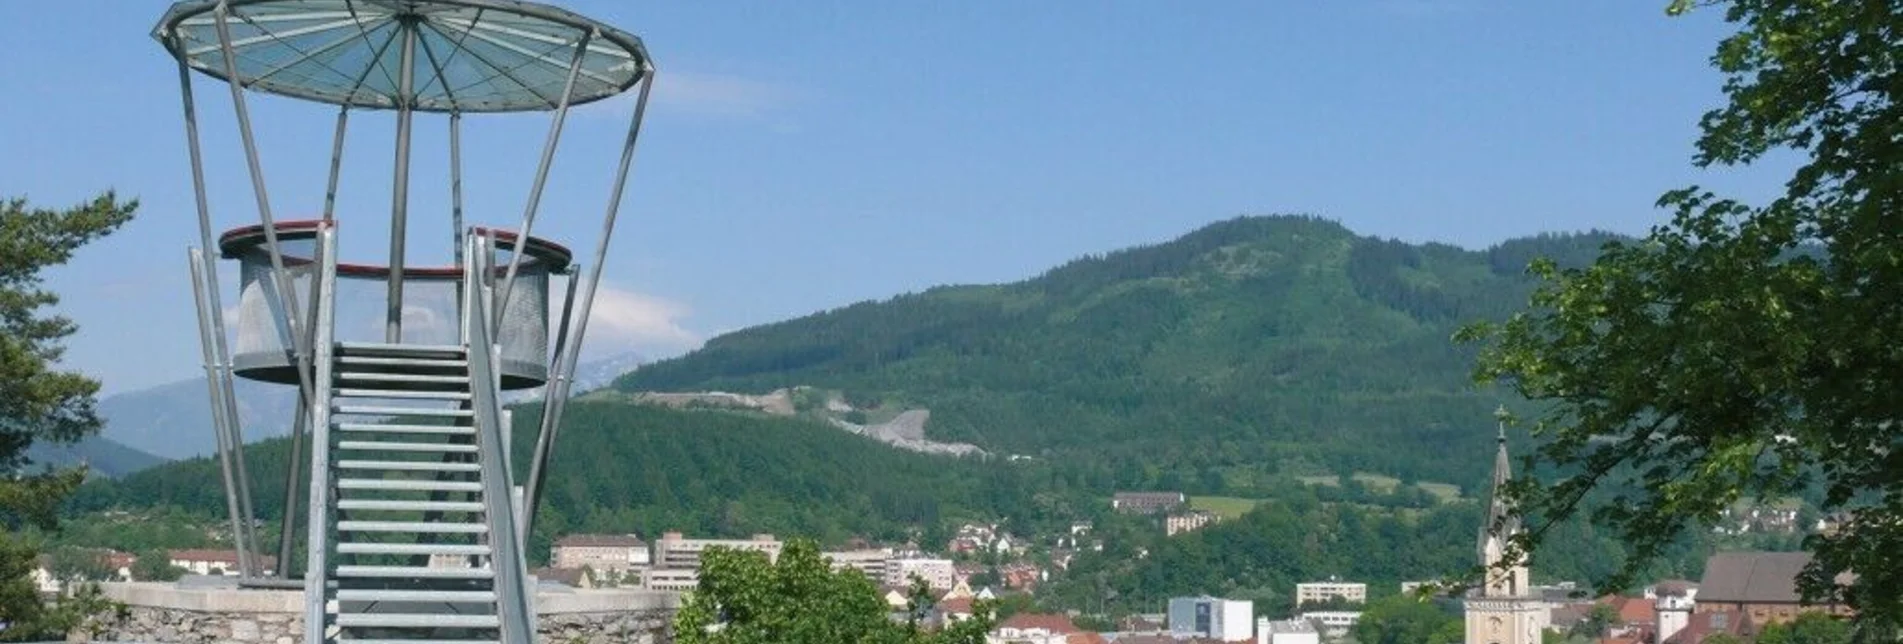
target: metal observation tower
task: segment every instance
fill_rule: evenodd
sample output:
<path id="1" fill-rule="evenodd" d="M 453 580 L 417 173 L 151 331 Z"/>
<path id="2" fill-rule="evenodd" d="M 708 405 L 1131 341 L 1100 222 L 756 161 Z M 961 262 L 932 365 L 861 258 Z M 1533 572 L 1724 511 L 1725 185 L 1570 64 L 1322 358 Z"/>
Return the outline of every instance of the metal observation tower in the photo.
<path id="1" fill-rule="evenodd" d="M 535 634 L 533 585 L 526 572 L 524 547 L 605 260 L 655 69 L 638 37 L 552 6 L 509 0 L 188 0 L 173 4 L 152 34 L 177 61 L 200 237 L 189 259 L 227 500 L 243 585 L 302 587 L 307 601 L 304 642 L 532 642 Z M 569 108 L 638 88 L 638 97 L 606 201 L 593 263 L 584 274 L 567 248 L 531 234 Z M 274 215 L 247 105 L 247 89 L 337 106 L 325 199 L 314 219 L 280 220 Z M 465 115 L 543 110 L 551 115 L 539 161 L 515 230 L 465 225 L 461 178 L 461 129 Z M 283 485 L 284 516 L 276 545 L 260 543 L 238 419 L 234 377 L 297 387 L 299 398 Z M 194 104 L 193 71 L 225 82 L 255 199 L 257 223 L 214 234 Z M 365 162 L 392 164 L 388 221 L 334 213 L 348 121 L 364 110 L 394 116 L 393 155 Z M 411 204 L 411 133 L 418 114 L 441 114 L 434 126 L 447 128 L 448 203 Z M 512 459 L 511 416 L 499 403 L 503 390 L 546 388 L 536 433 Z M 388 231 L 388 262 L 382 265 L 338 263 L 340 230 Z M 406 255 L 415 210 L 418 227 L 446 243 L 440 264 L 420 265 Z M 235 329 L 228 331 L 214 251 L 238 268 Z M 302 581 L 290 573 L 303 514 Z M 267 572 L 261 552 L 274 547 L 279 565 Z"/>

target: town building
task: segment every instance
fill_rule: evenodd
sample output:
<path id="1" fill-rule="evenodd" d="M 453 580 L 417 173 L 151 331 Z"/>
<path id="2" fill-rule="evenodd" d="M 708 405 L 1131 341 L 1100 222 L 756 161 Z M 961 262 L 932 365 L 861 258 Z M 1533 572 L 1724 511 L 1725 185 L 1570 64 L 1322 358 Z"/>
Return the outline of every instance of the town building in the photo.
<path id="1" fill-rule="evenodd" d="M 1822 612 L 1835 615 L 1849 615 L 1849 607 L 1838 604 L 1813 605 L 1804 603 L 1798 590 L 1796 580 L 1799 574 L 1811 561 L 1811 554 L 1804 552 L 1720 552 L 1709 557 L 1696 596 L 1695 613 L 1734 611 L 1745 616 L 1749 621 L 1745 633 L 1750 634 L 1767 625 L 1786 622 L 1805 612 Z"/>
<path id="2" fill-rule="evenodd" d="M 887 560 L 882 579 L 886 585 L 910 588 L 913 578 L 922 579 L 931 590 L 944 591 L 953 588 L 959 580 L 954 562 L 950 559 L 908 557 Z"/>
<path id="3" fill-rule="evenodd" d="M 1173 511 L 1186 505 L 1188 499 L 1182 492 L 1115 492 L 1112 501 L 1112 508 L 1119 512 L 1141 514 L 1155 514 Z"/>
<path id="4" fill-rule="evenodd" d="M 1511 476 L 1504 421 L 1500 425 L 1486 522 L 1478 531 L 1477 554 L 1486 571 L 1484 583 L 1473 591 L 1465 601 L 1465 643 L 1470 644 L 1539 644 L 1551 618 L 1549 605 L 1534 593 L 1530 586 L 1529 560 L 1525 553 L 1509 553 L 1511 540 L 1522 530 L 1520 519 L 1505 497 L 1505 490 Z"/>
<path id="5" fill-rule="evenodd" d="M 1001 623 L 986 636 L 987 644 L 1073 644 L 1073 636 L 1085 633 L 1073 623 L 1070 618 L 1060 614 L 1019 613 Z"/>
<path id="6" fill-rule="evenodd" d="M 238 556 L 236 550 L 184 549 L 169 551 L 168 556 L 170 565 L 198 575 L 239 575 Z M 255 556 L 261 568 L 260 573 L 266 575 L 274 573 L 276 564 L 276 557 L 260 554 Z"/>
<path id="7" fill-rule="evenodd" d="M 1202 596 L 1172 598 L 1168 604 L 1168 627 L 1171 636 L 1180 638 L 1201 637 L 1227 642 L 1234 641 L 1246 641 L 1252 639 L 1255 622 L 1252 602 Z"/>
<path id="8" fill-rule="evenodd" d="M 889 548 L 867 548 L 821 553 L 835 570 L 850 568 L 859 571 L 872 581 L 881 582 L 885 580 L 888 561 L 893 558 L 893 551 Z"/>
<path id="9" fill-rule="evenodd" d="M 1295 600 L 1297 605 L 1326 603 L 1335 600 L 1352 603 L 1365 603 L 1367 599 L 1367 587 L 1366 583 L 1346 582 L 1331 579 L 1327 581 L 1297 583 L 1295 593 Z"/>
<path id="10" fill-rule="evenodd" d="M 753 550 L 764 552 L 771 561 L 776 561 L 783 545 L 770 534 L 757 534 L 748 539 L 687 539 L 679 532 L 666 532 L 653 546 L 652 565 L 659 568 L 698 569 L 701 555 L 706 549 L 718 547 L 740 550 Z"/>
<path id="11" fill-rule="evenodd" d="M 1256 629 L 1257 633 L 1256 644 L 1320 644 L 1320 633 L 1311 622 L 1297 619 L 1278 621 L 1272 621 L 1267 617 L 1257 619 Z"/>
<path id="12" fill-rule="evenodd" d="M 529 570 L 529 574 L 539 582 L 554 582 L 571 588 L 586 589 L 597 587 L 593 579 L 582 568 L 565 568 L 544 567 Z"/>
<path id="13" fill-rule="evenodd" d="M 651 568 L 641 572 L 641 585 L 644 589 L 677 592 L 687 592 L 696 588 L 698 581 L 698 570 L 693 568 Z"/>
<path id="14" fill-rule="evenodd" d="M 1189 512 L 1169 514 L 1165 519 L 1166 536 L 1171 536 L 1200 529 L 1206 526 L 1221 521 L 1220 516 L 1212 512 L 1197 510 Z"/>
<path id="15" fill-rule="evenodd" d="M 1348 633 L 1363 615 L 1361 611 L 1307 611 L 1296 614 L 1296 620 L 1308 622 L 1316 626 L 1320 631 L 1322 636 L 1328 639 L 1338 638 Z"/>
<path id="16" fill-rule="evenodd" d="M 1696 587 L 1683 583 L 1667 585 L 1661 584 L 1649 590 L 1654 598 L 1656 640 L 1663 642 L 1683 631 L 1690 625 L 1692 613 L 1695 607 Z"/>
<path id="17" fill-rule="evenodd" d="M 551 548 L 550 563 L 553 568 L 577 569 L 588 568 L 598 573 L 611 572 L 617 575 L 648 567 L 652 561 L 648 544 L 632 534 L 575 534 L 559 538 Z"/>

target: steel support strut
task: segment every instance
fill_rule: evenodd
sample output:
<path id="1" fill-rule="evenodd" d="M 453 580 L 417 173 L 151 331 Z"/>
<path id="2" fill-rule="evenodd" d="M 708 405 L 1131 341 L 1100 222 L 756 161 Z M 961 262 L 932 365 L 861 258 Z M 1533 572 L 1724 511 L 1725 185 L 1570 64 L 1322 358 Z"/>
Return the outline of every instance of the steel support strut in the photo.
<path id="1" fill-rule="evenodd" d="M 525 208 L 523 223 L 517 235 L 494 309 L 494 325 L 492 331 L 498 333 L 505 318 L 513 283 L 524 255 L 523 248 L 530 236 L 546 181 L 563 127 L 575 83 L 583 65 L 589 44 L 594 35 L 593 30 L 583 33 L 577 44 L 568 72 L 563 91 L 552 119 L 538 167 Z"/>
<path id="2" fill-rule="evenodd" d="M 230 442 L 227 429 L 232 421 L 226 415 L 225 397 L 229 392 L 221 386 L 220 363 L 215 353 L 212 320 L 218 317 L 206 300 L 207 289 L 206 280 L 207 263 L 200 250 L 192 247 L 189 251 L 190 272 L 209 396 L 212 407 L 217 456 L 225 489 L 225 499 L 235 542 L 241 542 L 247 517 L 243 516 L 234 485 L 234 467 Z M 238 546 L 240 574 L 250 566 L 249 556 L 243 546 Z"/>
<path id="3" fill-rule="evenodd" d="M 413 87 L 416 28 L 414 20 L 406 18 L 397 23 L 404 32 L 400 53 L 398 76 L 396 142 L 392 189 L 392 204 L 385 342 L 393 344 L 401 343 L 402 331 L 403 288 L 408 197 L 410 140 L 414 104 Z"/>
<path id="4" fill-rule="evenodd" d="M 526 496 L 525 520 L 522 533 L 525 538 L 539 505 L 547 469 L 547 463 L 557 432 L 584 339 L 593 303 L 598 290 L 609 245 L 618 215 L 655 74 L 653 66 L 646 66 L 636 105 L 612 186 L 593 263 L 589 270 L 587 295 L 579 301 L 580 309 L 575 316 L 573 338 L 564 342 L 553 382 L 561 391 L 548 391 L 545 395 L 544 408 Z"/>
<path id="5" fill-rule="evenodd" d="M 229 370 L 227 338 L 222 313 L 221 294 L 215 266 L 208 255 L 214 244 L 189 67 L 182 59 L 178 65 L 181 94 L 201 244 L 201 254 L 196 255 L 205 285 L 204 297 L 210 310 L 217 314 L 209 316 L 209 338 L 202 337 L 212 355 L 207 358 L 214 366 L 207 374 L 214 392 L 213 401 L 214 432 L 225 449 L 231 449 L 234 440 L 241 450 L 242 437 L 234 411 L 232 378 Z M 249 506 L 241 502 L 240 490 L 248 489 L 248 480 L 243 478 L 240 469 L 233 474 L 238 486 L 227 486 L 226 494 L 234 509 L 234 544 L 238 554 L 241 574 L 252 569 L 246 537 L 253 519 Z M 227 468 L 235 468 L 242 460 L 242 452 L 221 454 L 221 462 Z M 183 46 L 174 35 L 174 46 Z"/>

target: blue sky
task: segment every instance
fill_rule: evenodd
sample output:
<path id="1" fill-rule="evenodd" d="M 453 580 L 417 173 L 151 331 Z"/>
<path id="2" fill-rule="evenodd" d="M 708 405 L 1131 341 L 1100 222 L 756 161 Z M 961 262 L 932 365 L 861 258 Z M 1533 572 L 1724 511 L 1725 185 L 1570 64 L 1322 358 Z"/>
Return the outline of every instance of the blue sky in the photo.
<path id="1" fill-rule="evenodd" d="M 1703 173 L 1688 164 L 1698 115 L 1718 103 L 1719 77 L 1705 63 L 1724 26 L 1713 13 L 1668 20 L 1661 0 L 1596 3 L 1436 1 L 1109 3 L 944 2 L 659 3 L 576 0 L 564 6 L 642 35 L 662 70 L 608 269 L 608 305 L 591 330 L 590 353 L 675 354 L 721 332 L 940 284 L 1017 280 L 1078 255 L 1168 239 L 1209 222 L 1242 214 L 1312 212 L 1367 234 L 1481 247 L 1517 235 L 1592 227 L 1639 233 L 1665 216 L 1651 205 L 1663 190 L 1697 182 L 1751 198 L 1770 194 L 1781 180 L 1775 168 Z M 174 63 L 147 34 L 166 2 L 97 1 L 0 4 L 0 42 L 7 43 L 0 92 L 0 192 L 48 206 L 74 204 L 108 187 L 143 200 L 138 220 L 51 275 L 66 312 L 81 324 L 65 363 L 102 378 L 109 394 L 194 376 L 199 359 L 183 250 L 196 239 Z M 570 121 L 536 233 L 591 249 L 629 102 L 581 107 Z M 319 212 L 334 109 L 252 94 L 274 209 L 283 220 Z M 465 171 L 471 221 L 515 227 L 547 122 L 545 114 L 467 119 Z M 354 116 L 339 211 L 344 258 L 374 262 L 386 243 L 392 118 L 362 111 Z M 225 88 L 206 78 L 197 83 L 216 221 L 222 229 L 256 221 Z M 449 252 L 442 120 L 418 117 L 411 211 L 412 261 L 445 261 Z"/>

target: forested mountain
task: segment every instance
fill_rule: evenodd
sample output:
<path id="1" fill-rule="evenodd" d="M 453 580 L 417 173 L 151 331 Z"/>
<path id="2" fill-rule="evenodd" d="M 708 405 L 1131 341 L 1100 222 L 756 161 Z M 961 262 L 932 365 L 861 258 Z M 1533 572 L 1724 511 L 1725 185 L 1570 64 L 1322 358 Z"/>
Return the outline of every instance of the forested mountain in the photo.
<path id="1" fill-rule="evenodd" d="M 1001 462 L 951 459 L 902 451 L 808 420 L 723 411 L 685 411 L 615 402 L 571 402 L 550 473 L 543 515 L 536 529 L 539 545 L 552 534 L 585 531 L 656 533 L 675 529 L 697 534 L 743 535 L 759 532 L 806 536 L 834 544 L 855 536 L 903 542 L 914 528 L 993 516 L 999 511 L 1020 514 L 1044 483 L 1024 479 L 1031 470 Z M 225 507 L 217 462 L 201 457 L 139 472 L 118 481 L 96 481 L 84 486 L 70 505 L 75 514 L 117 508 L 176 507 L 221 516 Z M 246 452 L 259 516 L 275 522 L 281 513 L 288 440 L 280 438 L 252 444 Z M 517 405 L 513 438 L 521 472 L 532 449 L 539 405 Z"/>
<path id="2" fill-rule="evenodd" d="M 92 475 L 114 478 L 168 462 L 167 459 L 125 445 L 102 436 L 87 436 L 70 445 L 36 444 L 27 449 L 26 456 L 32 463 L 31 467 L 45 466 L 62 467 L 85 464 Z"/>
<path id="3" fill-rule="evenodd" d="M 614 383 L 622 391 L 720 390 L 761 393 L 780 387 L 810 385 L 847 391 L 847 400 L 890 401 L 932 409 L 927 435 L 936 440 L 974 443 L 988 450 L 1072 461 L 1092 488 L 1184 488 L 1203 481 L 1259 489 L 1287 474 L 1370 471 L 1411 479 L 1474 483 L 1486 474 L 1492 410 L 1503 401 L 1496 392 L 1477 390 L 1469 379 L 1472 351 L 1449 340 L 1463 322 L 1506 316 L 1523 304 L 1532 284 L 1523 271 L 1535 255 L 1574 265 L 1588 261 L 1611 235 L 1596 233 L 1517 239 L 1480 252 L 1439 244 L 1414 245 L 1357 235 L 1336 223 L 1307 216 L 1243 217 L 1210 225 L 1170 242 L 1078 259 L 1029 280 L 1001 285 L 942 287 L 739 331 L 713 339 L 697 352 L 641 368 Z"/>

